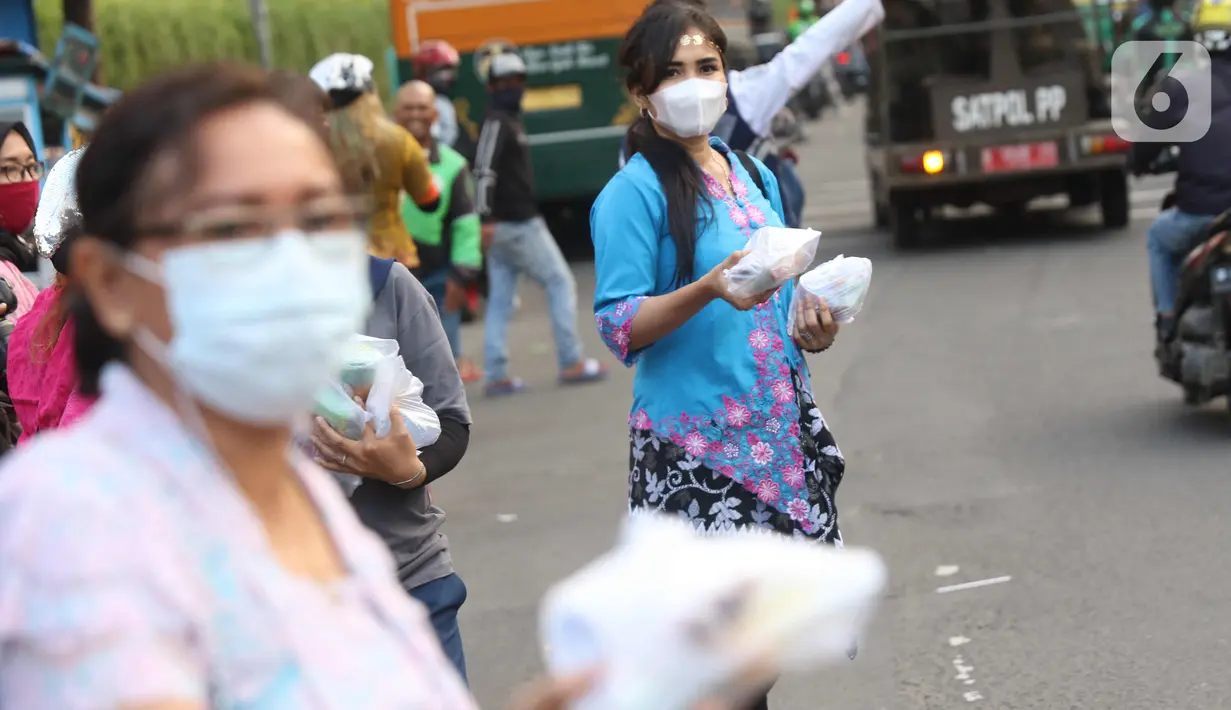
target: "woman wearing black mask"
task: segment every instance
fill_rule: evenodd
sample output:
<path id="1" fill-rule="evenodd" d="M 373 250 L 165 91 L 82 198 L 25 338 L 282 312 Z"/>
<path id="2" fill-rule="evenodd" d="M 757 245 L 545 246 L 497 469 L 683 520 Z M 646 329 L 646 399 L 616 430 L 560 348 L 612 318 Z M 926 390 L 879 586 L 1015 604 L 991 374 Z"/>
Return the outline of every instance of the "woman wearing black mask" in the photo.
<path id="1" fill-rule="evenodd" d="M 23 123 L 0 123 L 0 276 L 8 282 L 17 297 L 17 307 L 11 315 L 18 318 L 30 309 L 38 290 L 21 272 L 34 271 L 37 267 L 36 251 L 24 235 L 33 221 L 38 202 L 39 182 L 43 175 L 44 165 L 37 157 L 33 138 Z"/>

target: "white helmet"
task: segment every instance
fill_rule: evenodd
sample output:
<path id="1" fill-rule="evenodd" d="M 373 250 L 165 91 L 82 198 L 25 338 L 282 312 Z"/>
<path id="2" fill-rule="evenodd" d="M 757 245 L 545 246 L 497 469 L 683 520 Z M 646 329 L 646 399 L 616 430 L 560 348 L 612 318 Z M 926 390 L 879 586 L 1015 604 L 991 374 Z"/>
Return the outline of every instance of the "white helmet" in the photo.
<path id="1" fill-rule="evenodd" d="M 492 56 L 488 74 L 489 81 L 501 78 L 519 76 L 525 77 L 527 73 L 526 64 L 517 53 L 510 51 L 503 51 Z"/>
<path id="2" fill-rule="evenodd" d="M 345 53 L 335 53 L 321 60 L 309 72 L 310 78 L 326 92 L 347 92 L 360 93 L 371 91 L 374 86 L 373 76 L 374 66 L 373 62 L 365 56 Z"/>
<path id="3" fill-rule="evenodd" d="M 1210 28 L 1200 30 L 1194 33 L 1194 40 L 1201 44 L 1211 55 L 1227 53 L 1231 48 L 1231 33 L 1225 28 Z"/>

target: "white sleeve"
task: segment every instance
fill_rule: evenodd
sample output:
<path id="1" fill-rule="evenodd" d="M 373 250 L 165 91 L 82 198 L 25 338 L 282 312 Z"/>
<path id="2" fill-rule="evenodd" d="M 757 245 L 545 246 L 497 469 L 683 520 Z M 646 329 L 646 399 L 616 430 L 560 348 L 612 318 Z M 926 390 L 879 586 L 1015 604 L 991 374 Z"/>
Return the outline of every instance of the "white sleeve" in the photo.
<path id="1" fill-rule="evenodd" d="M 881 0 L 841 0 L 836 7 L 815 23 L 769 62 L 743 70 L 729 72 L 729 87 L 740 115 L 754 132 L 763 137 L 768 135 L 773 117 L 787 104 L 793 95 L 815 75 L 829 58 L 858 41 L 860 37 L 880 23 L 885 14 Z"/>
<path id="2" fill-rule="evenodd" d="M 439 133 L 436 139 L 448 146 L 455 145 L 458 135 L 458 128 L 456 112 L 452 103 L 445 98 L 442 102 L 438 96 L 437 110 L 438 114 L 437 125 Z"/>

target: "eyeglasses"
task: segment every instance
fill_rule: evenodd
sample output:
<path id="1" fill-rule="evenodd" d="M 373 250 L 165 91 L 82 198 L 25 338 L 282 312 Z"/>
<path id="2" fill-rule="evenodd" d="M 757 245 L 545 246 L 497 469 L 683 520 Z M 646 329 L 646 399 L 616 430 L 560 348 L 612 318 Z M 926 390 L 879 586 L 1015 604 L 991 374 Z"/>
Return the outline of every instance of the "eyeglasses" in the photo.
<path id="1" fill-rule="evenodd" d="M 288 208 L 272 209 L 265 207 L 242 205 L 215 208 L 189 215 L 180 221 L 137 230 L 142 236 L 161 237 L 185 237 L 194 241 L 207 241 L 250 238 L 271 235 L 289 227 L 310 235 L 354 229 L 365 229 L 371 214 L 371 202 L 368 198 L 331 197 Z"/>
<path id="2" fill-rule="evenodd" d="M 4 182 L 13 183 L 36 180 L 40 180 L 43 176 L 45 172 L 45 163 L 42 161 L 33 161 L 21 165 L 13 164 L 7 164 L 0 167 L 0 175 L 4 177 Z"/>

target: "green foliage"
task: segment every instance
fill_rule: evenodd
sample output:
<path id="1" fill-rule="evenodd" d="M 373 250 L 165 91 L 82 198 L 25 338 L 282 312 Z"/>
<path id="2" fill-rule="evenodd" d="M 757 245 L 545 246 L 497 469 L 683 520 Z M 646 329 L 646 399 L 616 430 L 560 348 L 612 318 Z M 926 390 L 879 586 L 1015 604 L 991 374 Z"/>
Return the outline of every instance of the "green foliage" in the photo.
<path id="1" fill-rule="evenodd" d="M 259 61 L 258 47 L 252 27 L 248 0 L 94 0 L 95 30 L 101 40 L 103 77 L 107 85 L 125 90 L 162 71 L 178 65 L 212 60 Z M 273 39 L 273 61 L 277 67 L 306 72 L 315 62 L 333 52 L 351 52 L 366 55 L 376 64 L 376 85 L 384 92 L 389 85 L 385 56 L 390 43 L 388 0 L 267 0 Z M 62 0 L 35 0 L 40 46 L 48 55 L 52 52 L 63 25 Z"/>

